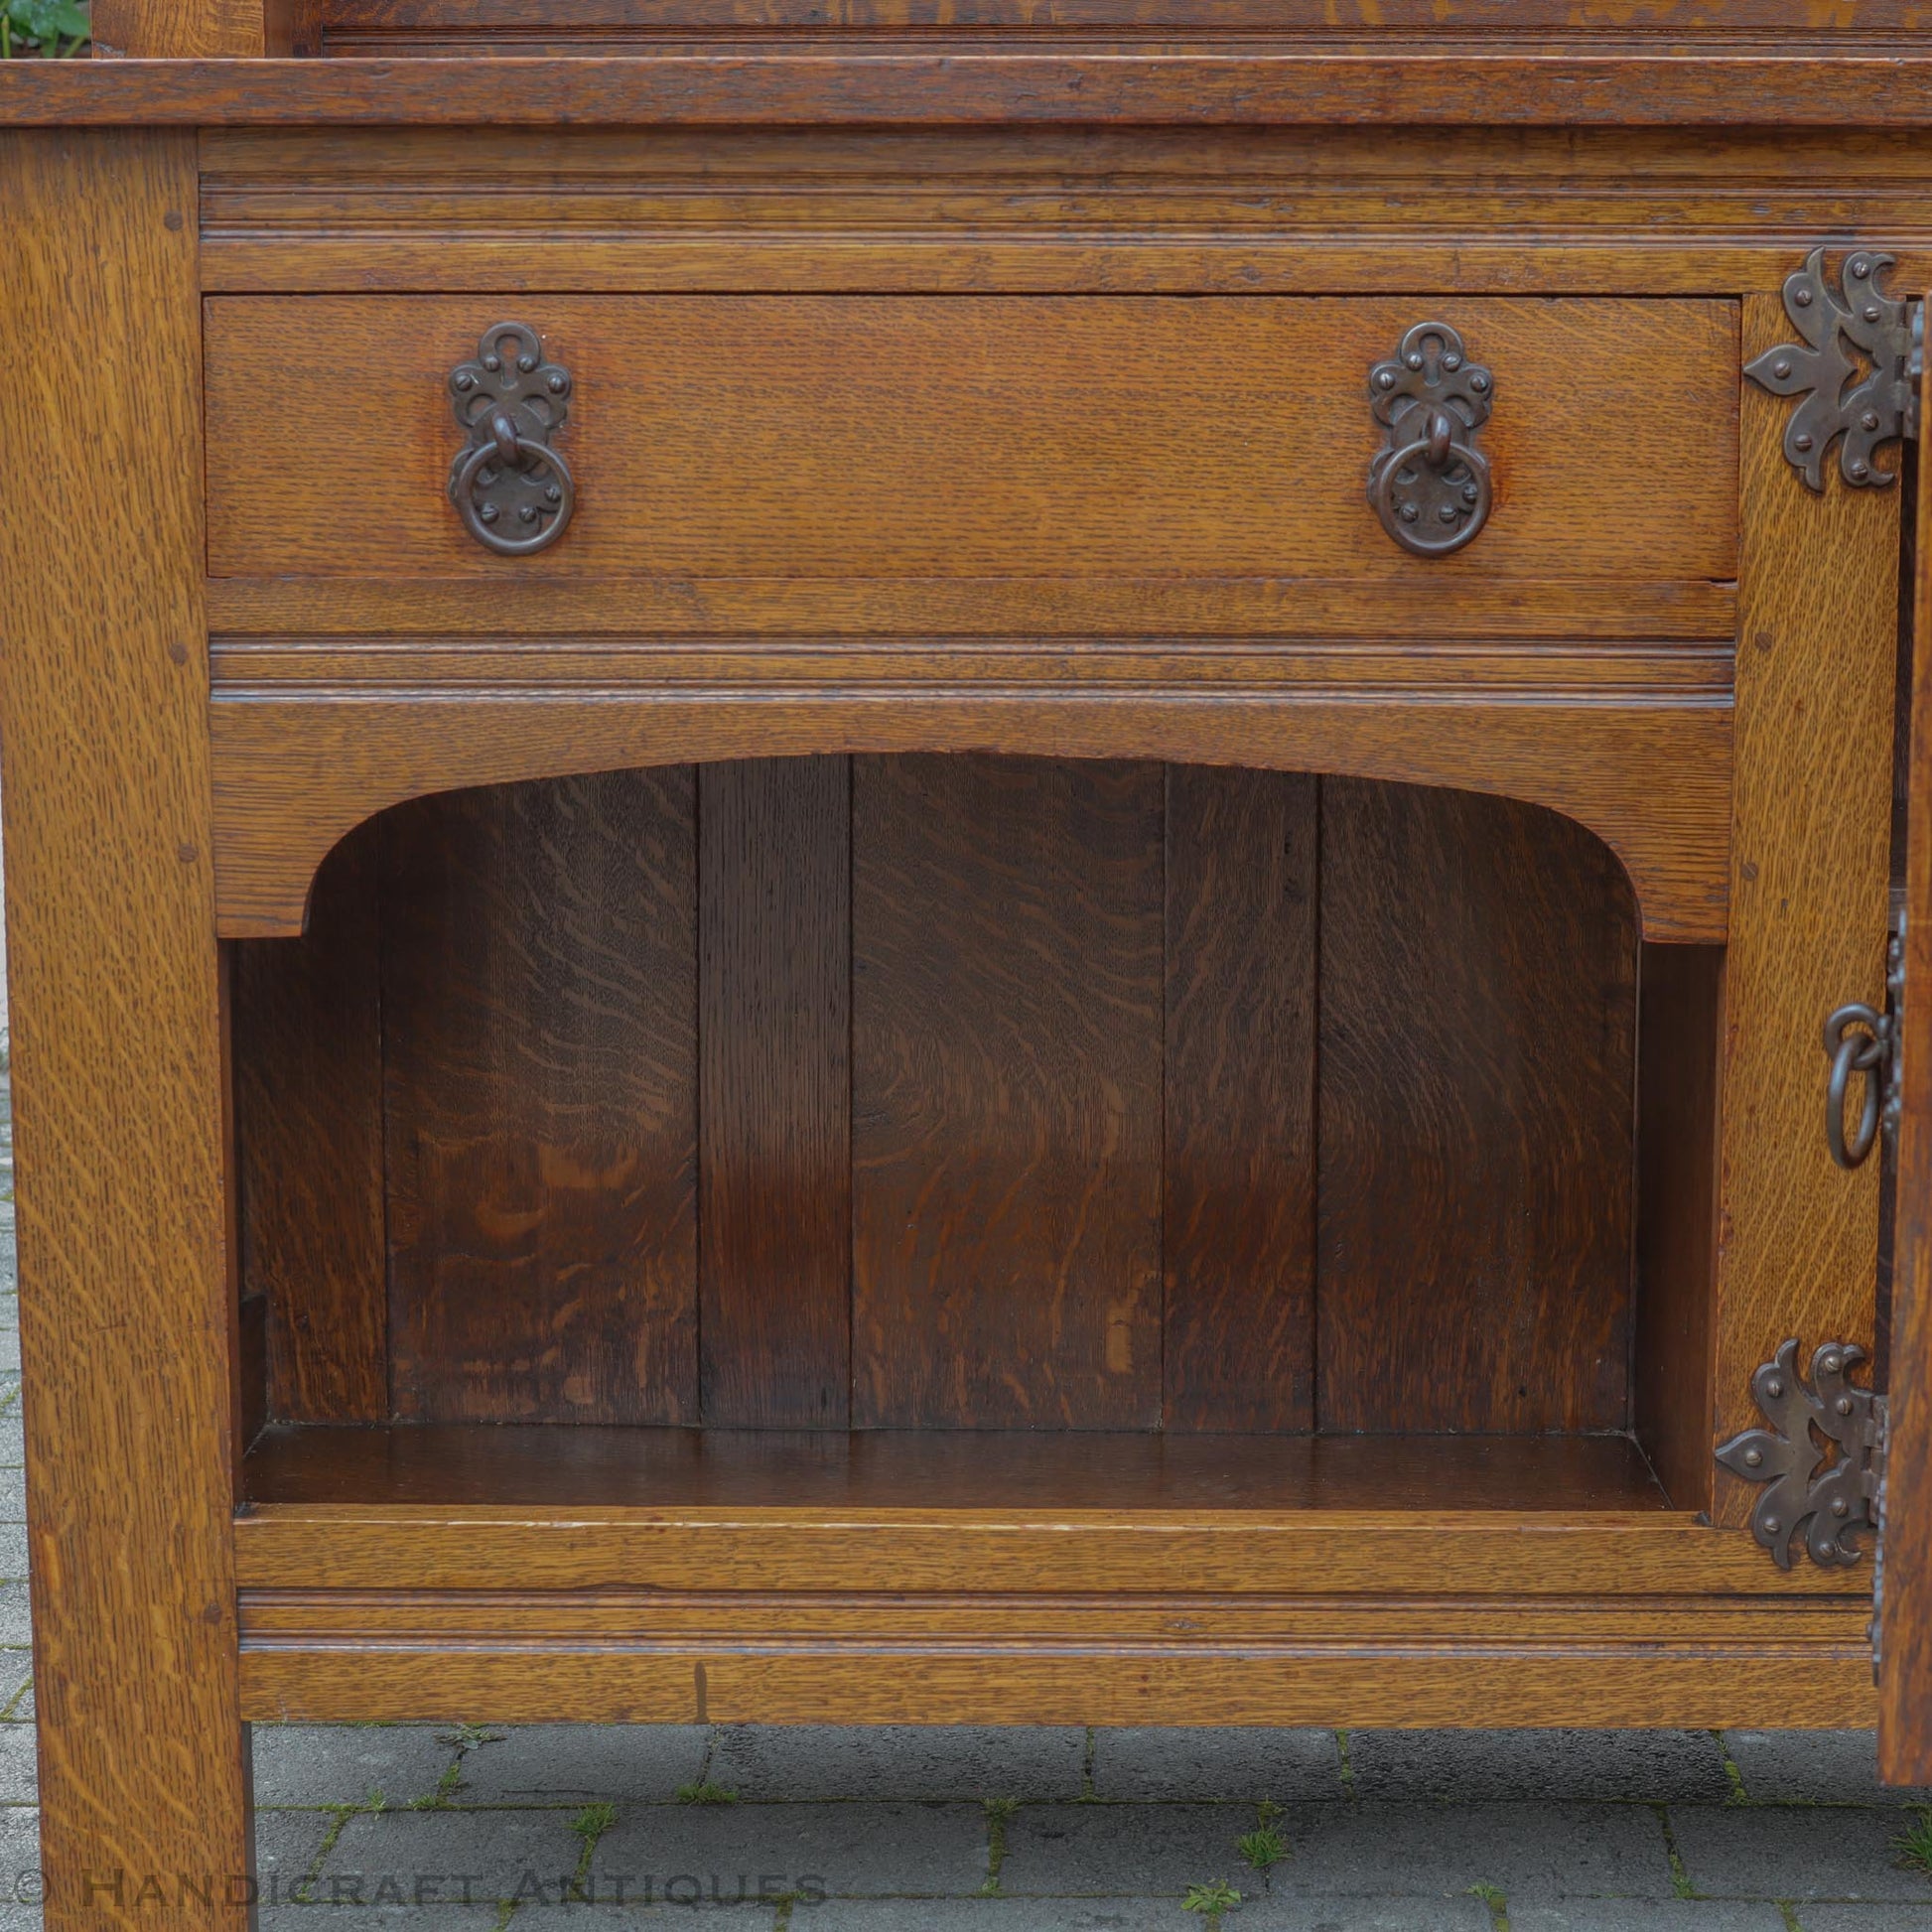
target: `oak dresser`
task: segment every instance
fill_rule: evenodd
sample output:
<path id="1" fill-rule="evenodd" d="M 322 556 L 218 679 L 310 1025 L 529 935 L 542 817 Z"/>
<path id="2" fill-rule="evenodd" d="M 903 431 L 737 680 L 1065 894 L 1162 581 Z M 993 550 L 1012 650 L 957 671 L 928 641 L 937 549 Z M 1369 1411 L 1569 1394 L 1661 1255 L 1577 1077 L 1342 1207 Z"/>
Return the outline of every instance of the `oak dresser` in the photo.
<path id="1" fill-rule="evenodd" d="M 1896 0 L 95 0 L 95 59 L 0 62 L 0 300 L 14 375 L 0 410 L 0 701 L 41 1780 L 50 1928 L 251 1923 L 247 1722 L 303 1720 L 1881 1726 L 1887 1775 L 1932 1784 L 1932 667 L 1913 680 L 1923 291 L 1932 283 L 1932 5 Z"/>

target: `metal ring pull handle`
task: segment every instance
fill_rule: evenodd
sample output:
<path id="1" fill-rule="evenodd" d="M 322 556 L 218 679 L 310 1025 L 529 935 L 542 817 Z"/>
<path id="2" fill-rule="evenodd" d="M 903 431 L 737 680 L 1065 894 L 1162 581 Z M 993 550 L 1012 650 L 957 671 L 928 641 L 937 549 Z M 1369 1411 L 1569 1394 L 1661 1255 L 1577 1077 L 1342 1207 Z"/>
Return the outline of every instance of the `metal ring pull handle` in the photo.
<path id="1" fill-rule="evenodd" d="M 528 555 L 547 547 L 562 534 L 574 504 L 574 481 L 561 455 L 541 442 L 518 435 L 507 417 L 499 414 L 489 420 L 489 441 L 472 447 L 458 457 L 450 483 L 450 496 L 470 533 L 500 555 Z"/>
<path id="2" fill-rule="evenodd" d="M 1484 526 L 1494 498 L 1490 467 L 1477 445 L 1477 432 L 1489 416 L 1495 385 L 1488 369 L 1470 363 L 1460 336 L 1447 324 L 1428 321 L 1407 331 L 1393 358 L 1374 365 L 1368 382 L 1372 410 L 1386 441 L 1369 468 L 1368 498 L 1385 530 L 1402 547 L 1425 558 L 1445 556 L 1468 544 Z"/>
<path id="3" fill-rule="evenodd" d="M 1826 1133 L 1833 1160 L 1846 1171 L 1859 1168 L 1869 1155 L 1878 1138 L 1886 1102 L 1885 1071 L 1890 1054 L 1893 1019 L 1863 1003 L 1850 1003 L 1834 1011 L 1824 1024 L 1823 1047 L 1831 1062 L 1827 1098 Z M 1865 1076 L 1858 1125 L 1848 1139 L 1845 1123 L 1845 1106 L 1853 1074 Z"/>
<path id="4" fill-rule="evenodd" d="M 489 550 L 508 556 L 527 556 L 550 546 L 565 532 L 574 506 L 574 483 L 568 465 L 550 441 L 567 421 L 573 380 L 564 366 L 543 361 L 540 336 L 526 325 L 504 322 L 483 333 L 477 357 L 452 370 L 448 384 L 456 420 L 470 440 L 452 463 L 449 496 L 467 531 Z"/>

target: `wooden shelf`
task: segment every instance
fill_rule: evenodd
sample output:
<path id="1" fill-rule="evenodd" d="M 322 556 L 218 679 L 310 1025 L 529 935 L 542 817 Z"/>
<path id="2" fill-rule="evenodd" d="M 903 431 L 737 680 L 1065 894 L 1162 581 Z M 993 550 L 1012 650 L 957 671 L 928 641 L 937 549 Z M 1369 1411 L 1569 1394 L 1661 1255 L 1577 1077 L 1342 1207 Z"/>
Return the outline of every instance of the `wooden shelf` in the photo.
<path id="1" fill-rule="evenodd" d="M 1774 1570 L 1749 1538 L 1669 1507 L 1637 1449 L 1624 1437 L 1318 1437 L 933 1432 L 809 1433 L 596 1427 L 398 1425 L 271 1428 L 246 1461 L 251 1501 L 234 1527 L 244 1710 L 251 1719 L 855 1723 L 1446 1723 L 1476 1695 L 1495 1722 L 1530 1725 L 1619 1721 L 1706 1726 L 1745 1721 L 1793 1679 L 1830 1688 L 1805 1707 L 1863 1718 L 1871 1705 L 1863 1576 Z"/>
<path id="2" fill-rule="evenodd" d="M 1283 1512 L 1304 1510 L 1559 1513 L 1667 1511 L 1670 1505 L 1639 1449 L 1625 1436 L 1290 1437 L 1071 1432 L 812 1432 L 601 1427 L 396 1425 L 358 1428 L 278 1426 L 265 1431 L 246 1457 L 245 1480 L 250 1503 L 600 1509 L 888 1511 Z"/>

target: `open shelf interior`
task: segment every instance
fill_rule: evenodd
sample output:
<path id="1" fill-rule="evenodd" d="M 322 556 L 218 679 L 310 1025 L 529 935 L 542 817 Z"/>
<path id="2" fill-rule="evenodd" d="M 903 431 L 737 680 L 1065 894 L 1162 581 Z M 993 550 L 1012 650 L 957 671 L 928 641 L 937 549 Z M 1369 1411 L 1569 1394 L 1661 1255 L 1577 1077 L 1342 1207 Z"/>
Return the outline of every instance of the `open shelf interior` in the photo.
<path id="1" fill-rule="evenodd" d="M 1066 1508 L 1701 1509 L 1708 1452 L 1651 1428 L 1708 1347 L 1710 1095 L 1721 954 L 1642 945 L 1629 883 L 1609 850 L 1570 820 L 1496 796 L 1241 768 L 963 756 L 782 759 L 603 773 L 423 797 L 364 824 L 326 863 L 303 939 L 235 942 L 231 980 L 248 1493 L 255 1501 L 782 1502 L 892 1508 L 992 1501 Z"/>

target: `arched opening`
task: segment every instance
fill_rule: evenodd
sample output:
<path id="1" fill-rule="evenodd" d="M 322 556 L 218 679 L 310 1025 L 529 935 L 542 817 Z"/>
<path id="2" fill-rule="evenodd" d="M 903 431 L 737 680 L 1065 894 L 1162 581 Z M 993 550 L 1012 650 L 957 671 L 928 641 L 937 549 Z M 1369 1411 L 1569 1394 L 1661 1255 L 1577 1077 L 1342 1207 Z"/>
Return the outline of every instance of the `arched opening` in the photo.
<path id="1" fill-rule="evenodd" d="M 1263 1501 L 1295 1441 L 1338 1470 L 1368 1438 L 1452 1437 L 1404 1479 L 1519 1503 L 1545 1479 L 1600 1508 L 1664 1503 L 1635 1434 L 1660 1375 L 1637 1341 L 1709 1262 L 1684 1196 L 1698 1102 L 1673 1075 L 1643 1096 L 1670 1138 L 1638 1226 L 1638 987 L 1656 985 L 1680 1062 L 1715 1028 L 1716 949 L 1643 946 L 1630 882 L 1610 850 L 1569 818 L 1503 798 L 1393 782 L 1196 765 L 950 754 L 723 761 L 523 782 L 421 797 L 367 821 L 326 863 L 304 939 L 235 941 L 233 987 L 243 1309 L 261 1334 L 256 1480 L 282 1497 L 374 1479 L 341 1431 L 384 1432 L 382 1453 L 477 1462 L 471 1424 L 541 1430 L 530 1481 L 593 1457 L 642 1464 L 761 1430 L 796 1467 L 883 1452 L 844 1432 L 907 1433 L 1030 1441 L 1034 1480 L 1101 1486 L 1155 1445 L 1167 1475 Z M 570 1424 L 638 1432 L 586 1448 Z M 1495 1439 L 1550 1446 L 1511 1461 Z M 1347 1491 L 1389 1482 L 1385 1457 Z"/>

